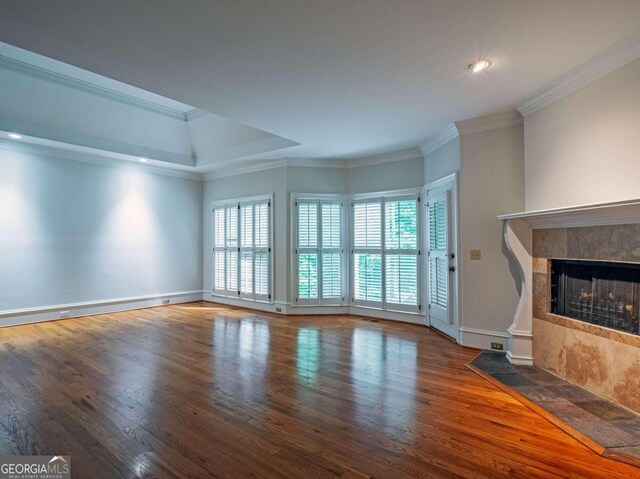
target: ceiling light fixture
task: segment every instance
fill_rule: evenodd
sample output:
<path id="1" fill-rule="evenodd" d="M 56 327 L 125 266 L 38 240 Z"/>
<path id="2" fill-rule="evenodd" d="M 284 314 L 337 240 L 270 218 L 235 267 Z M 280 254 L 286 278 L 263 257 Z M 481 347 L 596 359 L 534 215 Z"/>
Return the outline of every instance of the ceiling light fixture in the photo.
<path id="1" fill-rule="evenodd" d="M 148 159 L 143 157 L 139 157 L 139 161 L 143 163 L 147 163 L 149 161 Z"/>
<path id="2" fill-rule="evenodd" d="M 484 71 L 485 71 L 490 67 L 491 63 L 489 60 L 483 59 L 481 60 L 477 60 L 467 65 L 468 70 L 474 73 L 478 73 Z"/>
<path id="3" fill-rule="evenodd" d="M 8 136 L 9 138 L 18 140 L 23 139 L 23 136 L 19 134 L 15 133 L 9 133 Z"/>

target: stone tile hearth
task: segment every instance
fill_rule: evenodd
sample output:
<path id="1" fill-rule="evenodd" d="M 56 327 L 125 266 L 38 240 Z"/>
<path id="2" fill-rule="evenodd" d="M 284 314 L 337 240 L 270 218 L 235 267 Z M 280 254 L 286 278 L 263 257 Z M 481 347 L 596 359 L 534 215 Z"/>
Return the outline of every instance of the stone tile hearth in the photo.
<path id="1" fill-rule="evenodd" d="M 478 373 L 518 399 L 523 398 L 535 406 L 534 410 L 551 420 L 550 415 L 558 419 L 552 421 L 564 430 L 602 455 L 634 464 L 640 465 L 640 415 L 613 403 L 566 381 L 535 366 L 520 366 L 510 364 L 503 353 L 485 351 L 481 353 L 469 364 L 470 368 Z M 601 447 L 599 451 L 584 436 Z"/>

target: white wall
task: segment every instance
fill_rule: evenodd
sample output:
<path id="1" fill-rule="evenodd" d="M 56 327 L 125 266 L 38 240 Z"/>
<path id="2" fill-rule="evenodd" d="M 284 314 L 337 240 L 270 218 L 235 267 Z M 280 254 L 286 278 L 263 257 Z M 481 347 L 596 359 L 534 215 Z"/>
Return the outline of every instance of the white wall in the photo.
<path id="1" fill-rule="evenodd" d="M 505 333 L 513 320 L 519 299 L 518 285 L 520 280 L 504 249 L 503 230 L 502 222 L 497 219 L 497 215 L 522 211 L 524 204 L 524 167 L 523 124 L 513 126 L 460 135 L 460 149 L 461 167 L 459 175 L 459 194 L 461 253 L 462 288 L 461 293 L 461 327 Z M 470 261 L 471 249 L 481 250 L 481 260 Z"/>
<path id="2" fill-rule="evenodd" d="M 460 170 L 460 142 L 458 136 L 425 156 L 424 171 L 425 185 L 445 177 Z"/>
<path id="3" fill-rule="evenodd" d="M 423 187 L 424 169 L 424 158 L 420 155 L 418 158 L 375 165 L 365 166 L 354 168 L 348 170 L 348 190 L 351 194 L 388 191 L 419 187 Z"/>
<path id="4" fill-rule="evenodd" d="M 498 215 L 522 210 L 524 206 L 524 150 L 523 125 L 518 125 L 462 134 L 425 156 L 425 184 L 458 172 L 460 257 L 458 261 L 460 281 L 460 326 L 463 330 L 461 341 L 465 344 L 489 349 L 491 341 L 506 342 L 502 337 L 512 322 L 519 298 L 518 286 L 519 279 L 504 250 L 502 223 L 497 219 Z M 481 260 L 470 261 L 470 249 L 480 249 Z"/>
<path id="5" fill-rule="evenodd" d="M 640 59 L 631 63 L 582 89 L 547 106 L 525 118 L 526 210 L 532 210 L 640 198 Z"/>
<path id="6" fill-rule="evenodd" d="M 0 149 L 0 292 L 0 311 L 200 290 L 202 273 L 202 186 L 200 182 L 151 173 L 132 166 L 113 167 Z"/>

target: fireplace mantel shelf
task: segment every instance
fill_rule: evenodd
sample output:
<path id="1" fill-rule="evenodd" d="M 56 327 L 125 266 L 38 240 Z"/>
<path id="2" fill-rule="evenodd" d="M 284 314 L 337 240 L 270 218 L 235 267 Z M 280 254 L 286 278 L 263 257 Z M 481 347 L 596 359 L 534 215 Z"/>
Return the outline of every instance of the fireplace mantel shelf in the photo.
<path id="1" fill-rule="evenodd" d="M 523 212 L 498 216 L 499 220 L 505 221 L 521 219 L 527 222 L 533 229 L 571 227 L 628 224 L 640 223 L 640 199 L 606 203 L 591 204 L 560 208 Z"/>

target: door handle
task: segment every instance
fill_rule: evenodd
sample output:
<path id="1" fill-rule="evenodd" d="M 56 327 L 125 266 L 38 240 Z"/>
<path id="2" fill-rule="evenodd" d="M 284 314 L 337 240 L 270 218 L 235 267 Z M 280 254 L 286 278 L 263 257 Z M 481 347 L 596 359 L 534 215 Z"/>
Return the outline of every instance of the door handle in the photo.
<path id="1" fill-rule="evenodd" d="M 451 266 L 448 268 L 449 272 L 455 272 L 456 269 L 455 266 Z"/>

